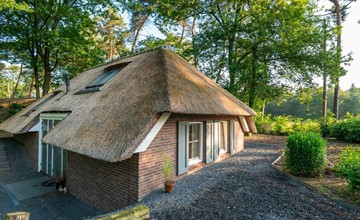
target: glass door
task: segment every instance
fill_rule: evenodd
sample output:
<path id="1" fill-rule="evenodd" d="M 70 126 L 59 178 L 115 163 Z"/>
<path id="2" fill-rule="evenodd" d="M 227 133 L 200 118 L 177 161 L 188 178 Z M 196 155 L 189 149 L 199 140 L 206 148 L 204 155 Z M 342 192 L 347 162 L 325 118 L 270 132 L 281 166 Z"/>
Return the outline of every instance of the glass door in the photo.
<path id="1" fill-rule="evenodd" d="M 67 166 L 67 151 L 61 148 L 45 143 L 41 141 L 39 152 L 41 160 L 40 171 L 50 176 L 63 176 L 66 170 Z M 52 130 L 52 128 L 56 126 L 66 115 L 62 114 L 58 115 L 54 114 L 41 114 L 40 119 L 41 117 L 41 139 Z"/>

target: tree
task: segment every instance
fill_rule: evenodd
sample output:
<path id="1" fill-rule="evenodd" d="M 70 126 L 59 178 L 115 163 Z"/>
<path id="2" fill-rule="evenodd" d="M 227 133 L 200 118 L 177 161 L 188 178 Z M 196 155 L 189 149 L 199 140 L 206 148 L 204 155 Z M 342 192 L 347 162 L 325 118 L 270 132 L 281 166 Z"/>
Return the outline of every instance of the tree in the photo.
<path id="1" fill-rule="evenodd" d="M 118 14 L 117 10 L 113 7 L 109 7 L 107 10 L 106 9 L 100 18 L 100 16 L 97 18 L 98 22 L 99 43 L 102 50 L 107 52 L 106 59 L 111 60 L 115 58 L 116 56 L 120 56 L 127 53 L 127 49 L 125 43 L 126 39 L 129 35 L 123 18 Z"/>
<path id="2" fill-rule="evenodd" d="M 334 91 L 333 112 L 336 120 L 338 120 L 339 116 L 339 80 L 341 76 L 345 75 L 345 70 L 341 67 L 342 59 L 342 54 L 341 41 L 342 32 L 341 28 L 342 20 L 345 20 L 347 13 L 346 11 L 351 3 L 357 1 L 355 0 L 345 0 L 342 2 L 346 5 L 341 5 L 339 1 L 340 0 L 329 0 L 330 2 L 334 4 L 333 13 L 334 13 L 336 17 L 337 37 L 336 43 L 337 51 L 336 58 L 337 64 L 337 68 L 334 79 L 333 78 L 334 86 Z"/>
<path id="3" fill-rule="evenodd" d="M 157 1 L 149 0 L 139 0 L 135 1 L 129 0 L 122 0 L 122 3 L 124 7 L 130 14 L 130 30 L 131 36 L 129 39 L 130 43 L 131 41 L 131 46 L 130 53 L 134 53 L 140 34 L 146 24 L 149 20 L 151 16 L 155 9 L 155 2 Z"/>
<path id="4" fill-rule="evenodd" d="M 5 10 L 29 10 L 28 5 L 26 3 L 22 3 L 20 4 L 16 3 L 16 0 L 2 0 L 1 4 L 0 5 L 0 11 Z"/>
<path id="5" fill-rule="evenodd" d="M 0 24 L 3 28 L 0 31 L 1 40 L 0 47 L 3 54 L 8 59 L 20 60 L 25 63 L 28 63 L 33 69 L 37 98 L 40 98 L 40 86 L 42 83 L 42 95 L 46 95 L 49 92 L 52 76 L 60 63 L 64 67 L 75 63 L 82 68 L 93 65 L 99 62 L 99 49 L 94 47 L 94 43 L 92 36 L 95 30 L 95 23 L 90 16 L 97 12 L 95 6 L 100 4 L 95 0 L 78 0 L 70 1 L 66 0 L 56 1 L 33 0 L 31 1 L 20 1 L 20 3 L 26 2 L 29 5 L 30 11 L 21 11 L 3 10 L 0 14 Z M 89 54 L 87 51 L 93 51 Z"/>

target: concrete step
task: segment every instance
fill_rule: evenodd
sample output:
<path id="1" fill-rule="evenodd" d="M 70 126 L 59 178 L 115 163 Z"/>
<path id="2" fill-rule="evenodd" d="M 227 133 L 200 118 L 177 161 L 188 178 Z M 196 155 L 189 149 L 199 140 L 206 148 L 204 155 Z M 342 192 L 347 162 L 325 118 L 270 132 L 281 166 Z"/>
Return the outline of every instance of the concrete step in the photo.
<path id="1" fill-rule="evenodd" d="M 9 158 L 5 155 L 0 155 L 0 161 L 7 161 L 8 159 Z"/>
<path id="2" fill-rule="evenodd" d="M 0 173 L 5 173 L 10 171 L 10 167 L 2 168 L 0 166 Z"/>
<path id="3" fill-rule="evenodd" d="M 0 150 L 0 156 L 5 155 L 6 155 L 6 151 L 4 150 Z"/>
<path id="4" fill-rule="evenodd" d="M 1 162 L 0 160 L 0 168 L 6 168 L 10 167 L 10 166 L 9 162 L 5 161 L 7 162 Z"/>
<path id="5" fill-rule="evenodd" d="M 0 145 L 0 151 L 5 150 L 5 146 L 4 145 Z"/>

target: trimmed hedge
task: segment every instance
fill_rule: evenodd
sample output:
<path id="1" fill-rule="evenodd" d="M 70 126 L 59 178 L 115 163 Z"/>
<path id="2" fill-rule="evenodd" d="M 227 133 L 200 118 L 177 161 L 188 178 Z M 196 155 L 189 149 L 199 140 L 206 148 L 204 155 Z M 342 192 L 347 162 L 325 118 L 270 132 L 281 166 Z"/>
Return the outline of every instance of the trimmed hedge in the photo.
<path id="1" fill-rule="evenodd" d="M 320 134 L 311 132 L 299 132 L 289 136 L 287 140 L 287 146 L 285 152 L 285 167 L 290 173 L 294 175 L 307 176 L 318 175 L 323 169 L 325 165 L 326 159 L 326 144 L 325 140 L 321 138 Z"/>

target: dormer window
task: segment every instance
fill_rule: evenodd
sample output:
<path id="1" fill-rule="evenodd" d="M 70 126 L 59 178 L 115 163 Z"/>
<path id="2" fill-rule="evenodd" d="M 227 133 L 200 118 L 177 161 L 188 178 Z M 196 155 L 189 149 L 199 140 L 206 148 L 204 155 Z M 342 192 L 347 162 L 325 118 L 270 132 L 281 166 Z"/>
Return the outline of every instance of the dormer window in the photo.
<path id="1" fill-rule="evenodd" d="M 77 92 L 76 94 L 80 94 L 85 93 L 100 91 L 100 87 L 101 87 L 109 81 L 122 70 L 125 66 L 129 64 L 130 63 L 123 63 L 121 64 L 112 66 L 105 69 L 103 74 L 102 74 L 97 78 L 93 81 L 88 84 L 87 84 L 85 88 Z"/>

